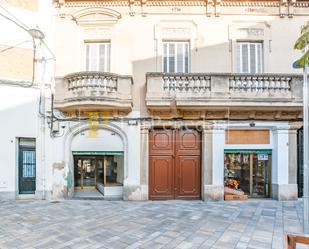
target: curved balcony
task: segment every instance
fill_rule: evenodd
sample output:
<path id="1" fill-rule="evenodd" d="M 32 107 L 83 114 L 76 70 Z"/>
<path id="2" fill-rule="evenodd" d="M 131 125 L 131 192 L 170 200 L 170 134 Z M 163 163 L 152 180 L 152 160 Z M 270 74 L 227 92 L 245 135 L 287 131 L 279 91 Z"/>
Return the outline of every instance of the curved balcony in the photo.
<path id="1" fill-rule="evenodd" d="M 110 73 L 96 72 L 80 72 L 76 73 L 70 74 L 62 78 L 56 78 L 55 101 L 55 108 L 67 113 L 88 112 L 102 111 L 103 112 L 111 112 L 115 115 L 125 115 L 132 110 L 132 77 L 128 76 L 122 76 Z"/>
<path id="2" fill-rule="evenodd" d="M 226 119 L 230 118 L 241 119 L 297 119 L 301 117 L 302 103 L 302 77 L 298 75 L 272 74 L 242 74 L 220 73 L 192 73 L 188 74 L 170 73 L 147 73 L 147 82 L 146 105 L 150 112 L 154 115 L 163 116 L 184 117 L 193 118 L 191 117 L 214 119 Z"/>

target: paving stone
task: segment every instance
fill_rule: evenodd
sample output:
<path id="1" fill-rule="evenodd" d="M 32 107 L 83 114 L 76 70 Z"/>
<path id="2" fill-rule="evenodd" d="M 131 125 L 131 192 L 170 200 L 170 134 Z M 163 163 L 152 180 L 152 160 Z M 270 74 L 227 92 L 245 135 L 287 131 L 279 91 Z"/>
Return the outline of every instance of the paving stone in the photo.
<path id="1" fill-rule="evenodd" d="M 67 200 L 54 203 L 47 201 L 6 201 L 0 200 L 0 249 L 28 249 L 39 248 L 66 249 L 70 248 L 79 249 L 101 249 L 124 248 L 131 249 L 144 248 L 149 249 L 162 248 L 166 249 L 177 248 L 184 249 L 205 248 L 229 249 L 258 248 L 283 249 L 285 232 L 302 233 L 302 201 L 281 202 L 272 200 L 256 200 L 206 203 L 201 201 L 158 201 L 136 202 L 94 200 Z M 308 248 L 299 245 L 297 248 Z"/>

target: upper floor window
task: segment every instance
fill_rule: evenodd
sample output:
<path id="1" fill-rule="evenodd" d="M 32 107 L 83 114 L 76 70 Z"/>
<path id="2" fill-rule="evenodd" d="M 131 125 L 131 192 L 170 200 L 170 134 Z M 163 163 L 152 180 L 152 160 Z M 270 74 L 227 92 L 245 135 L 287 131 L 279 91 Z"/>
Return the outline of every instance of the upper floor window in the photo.
<path id="1" fill-rule="evenodd" d="M 237 72 L 240 73 L 262 73 L 263 69 L 263 46 L 262 42 L 237 42 Z"/>
<path id="2" fill-rule="evenodd" d="M 95 71 L 110 72 L 110 42 L 85 42 L 86 56 L 86 70 L 89 71 Z"/>
<path id="3" fill-rule="evenodd" d="M 189 55 L 190 43 L 185 41 L 166 41 L 164 42 L 163 43 L 163 71 L 167 73 L 188 73 L 189 71 Z"/>

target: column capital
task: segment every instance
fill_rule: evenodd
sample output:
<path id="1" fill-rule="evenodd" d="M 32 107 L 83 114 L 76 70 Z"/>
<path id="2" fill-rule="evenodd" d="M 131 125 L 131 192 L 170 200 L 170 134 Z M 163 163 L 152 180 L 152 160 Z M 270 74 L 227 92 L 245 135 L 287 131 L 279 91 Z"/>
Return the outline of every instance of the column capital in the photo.
<path id="1" fill-rule="evenodd" d="M 151 122 L 144 121 L 143 123 L 142 121 L 140 128 L 142 132 L 148 132 L 152 127 Z"/>
<path id="2" fill-rule="evenodd" d="M 290 125 L 289 130 L 296 130 L 300 129 L 303 125 L 303 123 L 301 122 L 290 122 L 289 125 L 289 127 Z"/>

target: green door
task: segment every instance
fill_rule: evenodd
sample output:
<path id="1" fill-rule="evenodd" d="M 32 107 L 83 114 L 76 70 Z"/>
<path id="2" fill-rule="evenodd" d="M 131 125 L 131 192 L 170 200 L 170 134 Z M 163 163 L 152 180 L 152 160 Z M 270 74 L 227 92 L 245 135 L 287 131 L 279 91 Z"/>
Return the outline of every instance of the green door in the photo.
<path id="1" fill-rule="evenodd" d="M 19 147 L 19 194 L 33 194 L 35 193 L 36 185 L 36 157 L 35 148 L 23 147 Z"/>

